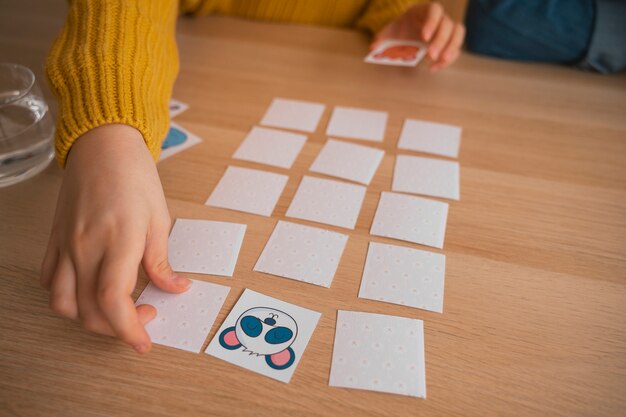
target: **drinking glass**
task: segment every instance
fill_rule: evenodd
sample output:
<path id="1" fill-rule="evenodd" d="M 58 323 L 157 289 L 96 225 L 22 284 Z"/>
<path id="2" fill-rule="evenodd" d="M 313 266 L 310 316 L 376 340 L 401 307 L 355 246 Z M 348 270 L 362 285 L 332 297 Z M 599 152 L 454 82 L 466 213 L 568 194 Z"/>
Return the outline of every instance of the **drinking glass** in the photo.
<path id="1" fill-rule="evenodd" d="M 0 63 L 0 187 L 11 185 L 31 177 L 43 170 L 53 158 L 54 154 L 53 138 L 54 134 L 54 124 L 46 103 L 32 71 L 26 67 L 18 64 Z"/>

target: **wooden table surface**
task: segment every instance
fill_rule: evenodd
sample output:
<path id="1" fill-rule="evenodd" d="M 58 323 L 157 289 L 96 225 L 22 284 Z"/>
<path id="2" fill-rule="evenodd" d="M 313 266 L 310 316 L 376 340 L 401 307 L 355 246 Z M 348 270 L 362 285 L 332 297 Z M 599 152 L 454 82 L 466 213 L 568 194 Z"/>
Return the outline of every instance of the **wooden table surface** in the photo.
<path id="1" fill-rule="evenodd" d="M 178 34 L 182 65 L 174 96 L 192 105 L 176 121 L 203 138 L 205 142 L 158 165 L 172 216 L 246 223 L 248 228 L 234 277 L 193 276 L 232 287 L 208 341 L 245 287 L 321 312 L 321 320 L 290 384 L 286 385 L 203 354 L 197 355 L 155 345 L 151 353 L 140 357 L 116 340 L 87 333 L 77 323 L 53 316 L 47 307 L 47 293 L 39 287 L 39 269 L 63 172 L 54 164 L 34 179 L 0 191 L 0 415 L 13 416 L 215 415 L 282 416 L 541 416 L 624 416 L 626 404 L 626 77 L 589 74 L 561 67 L 504 62 L 463 54 L 456 65 L 435 77 L 424 71 L 362 64 L 368 41 L 364 35 L 346 30 L 269 24 L 214 18 L 180 19 Z M 444 313 L 440 314 L 356 298 L 368 241 L 397 242 L 368 235 L 379 193 L 389 189 L 400 124 L 407 116 L 463 126 L 461 153 L 461 201 L 451 203 L 444 251 L 447 256 Z M 368 192 L 357 222 L 330 290 L 251 271 L 277 220 L 283 218 L 300 180 L 325 140 L 324 128 L 334 104 L 385 110 L 391 115 L 383 147 L 388 152 Z M 247 131 L 258 122 L 274 96 L 322 102 L 328 106 L 321 123 L 290 171 L 261 167 L 269 171 L 288 173 L 290 180 L 271 219 L 203 206 Z M 337 308 L 424 319 L 428 398 L 424 400 L 366 391 L 331 388 L 328 383 Z M 64 17 L 65 2 L 2 2 L 0 17 L 0 55 L 3 61 L 23 62 L 41 75 L 46 52 Z M 148 282 L 141 273 L 137 294 Z"/>

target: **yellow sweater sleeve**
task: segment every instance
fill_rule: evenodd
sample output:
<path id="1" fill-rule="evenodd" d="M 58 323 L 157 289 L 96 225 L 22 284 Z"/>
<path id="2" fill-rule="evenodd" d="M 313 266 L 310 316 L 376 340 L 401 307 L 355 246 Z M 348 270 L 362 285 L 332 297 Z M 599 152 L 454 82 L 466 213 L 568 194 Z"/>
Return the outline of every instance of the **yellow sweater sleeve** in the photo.
<path id="1" fill-rule="evenodd" d="M 159 156 L 161 141 L 166 135 L 169 120 L 167 103 L 178 71 L 178 55 L 175 42 L 175 26 L 178 10 L 178 0 L 72 0 L 64 27 L 52 46 L 46 65 L 46 72 L 53 91 L 59 99 L 60 107 L 55 140 L 57 158 L 61 166 L 65 165 L 69 150 L 76 139 L 89 130 L 102 125 L 114 123 L 123 123 L 134 127 L 141 132 L 150 151 L 156 160 Z"/>
<path id="2" fill-rule="evenodd" d="M 406 10 L 414 4 L 426 3 L 430 0 L 371 0 L 361 16 L 357 21 L 355 27 L 366 30 L 373 34 L 376 33 L 389 23 L 406 12 Z"/>

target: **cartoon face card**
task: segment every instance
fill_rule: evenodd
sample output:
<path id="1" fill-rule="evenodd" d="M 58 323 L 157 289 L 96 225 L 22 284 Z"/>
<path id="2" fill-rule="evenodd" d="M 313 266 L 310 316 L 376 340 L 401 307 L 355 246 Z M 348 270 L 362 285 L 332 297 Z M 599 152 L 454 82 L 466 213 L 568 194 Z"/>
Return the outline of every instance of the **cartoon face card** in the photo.
<path id="1" fill-rule="evenodd" d="M 289 382 L 322 314 L 246 289 L 239 299 L 207 348 L 205 353 L 285 383 Z"/>
<path id="2" fill-rule="evenodd" d="M 389 39 L 384 41 L 366 56 L 364 62 L 374 64 L 400 66 L 416 66 L 422 60 L 426 53 L 427 46 L 421 42 L 404 40 Z"/>
<path id="3" fill-rule="evenodd" d="M 200 138 L 174 122 L 170 122 L 170 127 L 166 136 L 161 145 L 161 152 L 159 161 L 161 161 L 203 141 Z"/>

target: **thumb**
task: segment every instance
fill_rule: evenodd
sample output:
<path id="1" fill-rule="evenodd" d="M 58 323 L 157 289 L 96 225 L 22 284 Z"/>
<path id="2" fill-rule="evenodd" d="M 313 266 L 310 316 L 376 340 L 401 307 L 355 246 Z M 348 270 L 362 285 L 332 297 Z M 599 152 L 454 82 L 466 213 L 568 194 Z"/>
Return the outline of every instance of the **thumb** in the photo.
<path id="1" fill-rule="evenodd" d="M 168 246 L 167 231 L 154 232 L 147 240 L 142 261 L 142 267 L 151 281 L 160 289 L 168 292 L 175 293 L 185 292 L 191 284 L 190 280 L 179 275 L 174 272 L 168 260 Z"/>

